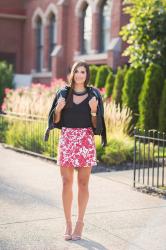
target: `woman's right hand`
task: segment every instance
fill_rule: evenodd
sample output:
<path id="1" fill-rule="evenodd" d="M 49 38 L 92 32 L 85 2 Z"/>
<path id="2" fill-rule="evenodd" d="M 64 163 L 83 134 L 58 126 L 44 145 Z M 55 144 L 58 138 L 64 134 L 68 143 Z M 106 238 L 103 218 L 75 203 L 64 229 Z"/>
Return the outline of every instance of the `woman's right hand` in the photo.
<path id="1" fill-rule="evenodd" d="M 66 103 L 65 98 L 61 97 L 58 99 L 58 102 L 55 110 L 57 111 L 55 112 L 61 112 L 61 111 L 64 107 Z"/>

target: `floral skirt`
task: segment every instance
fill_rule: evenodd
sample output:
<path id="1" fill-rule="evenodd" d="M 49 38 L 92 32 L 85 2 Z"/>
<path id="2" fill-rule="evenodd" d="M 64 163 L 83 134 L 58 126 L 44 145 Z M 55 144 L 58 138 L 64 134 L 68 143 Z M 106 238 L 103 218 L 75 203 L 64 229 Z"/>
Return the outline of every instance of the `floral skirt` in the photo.
<path id="1" fill-rule="evenodd" d="M 96 150 L 93 131 L 91 127 L 85 128 L 72 128 L 62 127 L 61 131 L 61 135 L 59 141 L 58 147 L 57 164 L 62 167 L 90 167 L 96 165 L 97 165 L 96 160 Z"/>

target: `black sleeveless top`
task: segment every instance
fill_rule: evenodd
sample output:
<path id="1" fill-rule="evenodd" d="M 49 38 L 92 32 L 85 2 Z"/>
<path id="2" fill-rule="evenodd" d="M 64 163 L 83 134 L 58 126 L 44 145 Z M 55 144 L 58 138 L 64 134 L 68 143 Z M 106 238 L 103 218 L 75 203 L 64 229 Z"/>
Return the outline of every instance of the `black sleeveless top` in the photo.
<path id="1" fill-rule="evenodd" d="M 73 101 L 72 104 L 72 106 L 67 108 L 65 107 L 62 111 L 61 115 L 62 127 L 75 128 L 83 128 L 92 127 L 91 116 L 91 112 L 89 104 L 89 100 L 88 95 L 81 103 L 77 104 L 76 105 Z"/>

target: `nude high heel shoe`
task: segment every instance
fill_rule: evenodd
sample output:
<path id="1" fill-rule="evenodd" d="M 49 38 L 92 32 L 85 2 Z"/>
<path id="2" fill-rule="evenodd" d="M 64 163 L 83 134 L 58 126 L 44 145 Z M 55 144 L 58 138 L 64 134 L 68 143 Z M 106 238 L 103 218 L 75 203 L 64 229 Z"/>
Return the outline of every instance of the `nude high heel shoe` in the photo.
<path id="1" fill-rule="evenodd" d="M 72 235 L 72 240 L 76 241 L 77 240 L 81 240 L 82 232 L 84 224 L 82 221 L 77 221 L 76 224 L 75 229 Z"/>
<path id="2" fill-rule="evenodd" d="M 70 240 L 72 239 L 72 222 L 71 221 L 67 221 L 66 224 L 66 230 L 64 234 L 64 240 L 67 240 L 65 241 Z"/>

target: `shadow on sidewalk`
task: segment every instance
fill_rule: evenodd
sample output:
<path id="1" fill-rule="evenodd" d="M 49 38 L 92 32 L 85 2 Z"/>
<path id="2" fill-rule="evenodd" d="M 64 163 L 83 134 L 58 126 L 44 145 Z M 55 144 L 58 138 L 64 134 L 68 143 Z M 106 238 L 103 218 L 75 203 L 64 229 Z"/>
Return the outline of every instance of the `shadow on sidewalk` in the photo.
<path id="1" fill-rule="evenodd" d="M 71 241 L 72 243 L 73 245 L 73 243 L 83 247 L 88 250 L 110 250 L 99 243 L 91 240 L 85 239 L 81 239 L 83 240 L 75 241 Z"/>
<path id="2" fill-rule="evenodd" d="M 133 163 L 131 162 L 126 162 L 122 164 L 115 165 L 109 166 L 101 162 L 97 162 L 99 163 L 95 166 L 93 166 L 92 171 L 92 173 L 108 172 L 122 171 L 129 170 L 133 170 Z"/>

